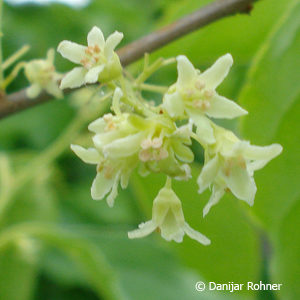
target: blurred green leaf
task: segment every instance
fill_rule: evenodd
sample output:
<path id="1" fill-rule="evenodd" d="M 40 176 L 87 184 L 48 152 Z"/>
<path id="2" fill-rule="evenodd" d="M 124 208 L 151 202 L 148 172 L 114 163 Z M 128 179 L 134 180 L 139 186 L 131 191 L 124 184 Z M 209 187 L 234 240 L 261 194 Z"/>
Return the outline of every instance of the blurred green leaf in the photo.
<path id="1" fill-rule="evenodd" d="M 202 214 L 202 210 L 209 197 L 208 191 L 200 196 L 197 192 L 198 189 L 196 179 L 200 172 L 200 168 L 195 166 L 192 173 L 193 178 L 187 182 L 173 182 L 174 189 L 181 200 L 183 204 L 183 209 L 187 222 L 194 228 L 204 234 L 211 239 L 212 243 L 208 246 L 204 246 L 185 236 L 183 244 L 172 243 L 178 253 L 186 264 L 191 268 L 198 272 L 198 274 L 208 280 L 216 282 L 240 282 L 255 281 L 259 279 L 259 274 L 261 265 L 257 232 L 256 232 L 247 219 L 240 205 L 245 206 L 231 196 L 225 196 L 218 205 L 213 208 L 207 217 L 203 221 Z M 146 178 L 135 177 L 133 182 L 132 188 L 140 202 L 146 202 L 148 206 L 144 207 L 144 211 L 148 212 L 148 218 L 151 218 L 151 209 L 152 203 L 160 188 L 164 186 L 166 177 L 158 175 L 152 175 Z M 166 245 L 167 242 L 160 241 Z"/>
<path id="2" fill-rule="evenodd" d="M 105 200 L 101 201 L 96 201 L 91 198 L 90 190 L 92 182 L 96 172 L 94 167 L 92 167 L 90 172 L 88 172 L 89 180 L 84 181 L 81 177 L 80 182 L 71 186 L 66 185 L 64 191 L 61 187 L 59 196 L 62 200 L 60 204 L 61 210 L 64 214 L 63 219 L 73 223 L 82 222 L 86 224 L 110 224 L 110 226 L 135 223 L 139 215 L 139 211 L 136 207 L 128 190 L 119 190 L 119 196 L 113 208 L 108 207 Z"/>
<path id="3" fill-rule="evenodd" d="M 266 142 L 273 140 L 280 123 L 285 115 L 293 104 L 300 92 L 299 80 L 300 58 L 299 54 L 300 40 L 300 5 L 298 1 L 293 1 L 286 11 L 285 10 L 280 19 L 273 29 L 269 38 L 265 41 L 254 59 L 245 84 L 240 96 L 240 102 L 249 112 L 249 116 L 245 117 L 242 126 L 243 133 L 248 137 L 259 143 Z M 258 126 L 265 130 L 257 130 Z"/>
<path id="4" fill-rule="evenodd" d="M 8 200 L 3 216 L 1 215 L 0 223 L 1 229 L 14 224 L 27 221 L 53 221 L 57 219 L 57 207 L 55 202 L 56 198 L 55 192 L 49 184 L 44 180 L 49 180 L 48 174 L 44 174 L 45 170 L 40 172 L 40 177 L 35 179 L 33 183 L 31 182 L 27 184 L 18 191 L 12 198 Z"/>
<path id="5" fill-rule="evenodd" d="M 300 1 L 293 1 L 285 11 L 283 11 L 282 16 L 274 27 L 269 37 L 264 43 L 254 59 L 244 88 L 241 93 L 241 103 L 249 112 L 241 124 L 241 132 L 254 143 L 265 144 L 278 141 L 283 147 L 283 153 L 255 176 L 258 189 L 253 210 L 271 238 L 273 253 L 273 261 L 271 272 L 273 282 L 284 284 L 278 293 L 282 299 L 296 299 L 300 292 L 297 278 L 300 271 L 297 262 L 299 258 L 299 239 L 294 229 L 299 227 L 299 191 L 300 165 L 299 149 L 300 133 L 299 119 L 300 111 L 300 77 L 299 73 L 300 65 L 299 49 L 300 45 Z"/>
<path id="6" fill-rule="evenodd" d="M 94 289 L 100 298 L 118 300 L 122 298 L 116 282 L 115 274 L 100 249 L 96 247 L 85 238 L 80 237 L 76 234 L 61 228 L 58 226 L 40 223 L 25 223 L 10 228 L 2 233 L 0 246 L 5 246 L 5 241 L 10 241 L 10 240 L 18 242 L 20 234 L 42 241 L 46 244 L 56 248 L 73 260 L 74 262 L 85 277 L 89 286 Z"/>
<path id="7" fill-rule="evenodd" d="M 278 141 L 283 147 L 283 153 L 255 176 L 258 188 L 254 208 L 255 212 L 270 231 L 276 230 L 281 219 L 292 204 L 300 195 L 299 185 L 300 171 L 299 144 L 300 136 L 299 118 L 300 110 L 300 91 L 299 80 L 300 58 L 299 54 L 300 40 L 300 5 L 298 0 L 290 6 L 274 29 L 271 36 L 262 47 L 255 59 L 246 84 L 241 94 L 241 104 L 249 111 L 249 115 L 244 118 L 241 128 L 242 133 L 254 143 L 265 144 Z"/>
<path id="8" fill-rule="evenodd" d="M 0 251 L 0 300 L 28 300 L 32 299 L 36 282 L 36 275 L 37 271 L 36 260 L 36 254 L 33 250 L 30 241 L 23 239 L 16 246 L 15 244 L 11 245 L 4 250 Z"/>
<path id="9" fill-rule="evenodd" d="M 114 268 L 115 272 L 117 272 L 120 284 L 126 299 L 137 300 L 143 299 L 148 300 L 165 299 L 163 300 L 183 299 L 187 299 L 191 300 L 196 299 L 214 300 L 231 299 L 217 293 L 207 292 L 200 293 L 195 290 L 195 283 L 203 278 L 188 269 L 184 268 L 180 263 L 169 247 L 165 244 L 159 243 L 151 237 L 149 238 L 137 240 L 129 240 L 127 237 L 127 232 L 130 228 L 123 228 L 123 230 L 112 230 L 108 228 L 100 230 L 89 228 L 82 229 L 81 233 L 98 245 L 103 251 Z"/>
<path id="10" fill-rule="evenodd" d="M 283 300 L 293 300 L 298 298 L 300 294 L 300 288 L 298 279 L 300 271 L 299 260 L 300 262 L 300 237 L 296 230 L 300 225 L 299 217 L 300 213 L 300 197 L 297 202 L 292 206 L 291 205 L 289 212 L 285 216 L 280 225 L 278 236 L 275 242 L 276 247 L 275 248 L 272 268 L 273 278 L 274 282 L 283 284 L 279 292 Z"/>

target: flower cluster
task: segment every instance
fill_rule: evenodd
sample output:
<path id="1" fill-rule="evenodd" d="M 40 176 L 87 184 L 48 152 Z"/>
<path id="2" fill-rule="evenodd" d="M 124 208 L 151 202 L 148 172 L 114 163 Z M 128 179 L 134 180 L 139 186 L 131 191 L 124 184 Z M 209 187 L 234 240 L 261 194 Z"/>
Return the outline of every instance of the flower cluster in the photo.
<path id="1" fill-rule="evenodd" d="M 61 82 L 61 88 L 69 88 L 78 87 L 88 83 L 101 83 L 108 90 L 112 90 L 112 100 L 111 111 L 91 123 L 88 128 L 92 133 L 91 147 L 86 149 L 78 145 L 71 145 L 71 149 L 86 163 L 96 165 L 97 175 L 92 184 L 91 193 L 93 199 L 98 200 L 106 198 L 107 204 L 112 207 L 117 196 L 119 184 L 124 190 L 128 185 L 131 174 L 136 170 L 142 176 L 147 176 L 150 172 L 165 174 L 168 180 L 154 200 L 151 220 L 139 225 L 139 228 L 128 233 L 129 238 L 141 238 L 158 229 L 164 239 L 182 242 L 184 234 L 205 245 L 211 244 L 209 239 L 189 226 L 186 222 L 183 214 L 181 202 L 171 187 L 171 180 L 189 180 L 191 176 L 190 165 L 194 160 L 194 154 L 191 148 L 192 139 L 201 144 L 205 154 L 204 164 L 197 181 L 200 194 L 210 187 L 213 193 L 203 211 L 204 216 L 209 212 L 210 208 L 218 202 L 225 192 L 231 192 L 237 198 L 253 205 L 255 194 L 257 189 L 253 177 L 255 171 L 263 167 L 283 150 L 279 143 L 264 147 L 251 145 L 248 141 L 242 141 L 232 132 L 215 124 L 211 118 L 223 118 L 232 119 L 248 113 L 233 101 L 219 95 L 215 90 L 227 75 L 233 62 L 231 55 L 227 54 L 218 59 L 209 69 L 202 73 L 194 67 L 187 57 L 180 55 L 177 59 L 178 80 L 163 92 L 161 87 L 149 86 L 140 80 L 150 76 L 149 71 L 158 69 L 145 66 L 143 73 L 136 80 L 122 71 L 120 61 L 114 50 L 124 35 L 116 31 L 105 40 L 100 29 L 94 26 L 88 35 L 88 46 L 82 46 L 69 41 L 64 41 L 59 44 L 58 49 L 62 56 L 80 65 L 65 75 Z M 153 105 L 143 97 L 142 90 L 147 88 L 162 93 L 162 104 Z"/>

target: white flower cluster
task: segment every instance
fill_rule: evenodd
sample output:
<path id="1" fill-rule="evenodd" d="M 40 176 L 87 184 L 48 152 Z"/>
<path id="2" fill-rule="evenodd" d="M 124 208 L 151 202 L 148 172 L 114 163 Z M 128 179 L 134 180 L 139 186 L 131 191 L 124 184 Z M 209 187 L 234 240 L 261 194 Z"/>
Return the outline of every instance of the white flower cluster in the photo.
<path id="1" fill-rule="evenodd" d="M 71 145 L 72 150 L 85 162 L 96 165 L 97 174 L 91 189 L 92 198 L 98 200 L 105 198 L 109 206 L 113 206 L 120 185 L 124 190 L 128 185 L 130 176 L 136 168 L 143 177 L 152 172 L 166 174 L 168 183 L 159 192 L 153 203 L 152 220 L 141 224 L 137 230 L 129 232 L 129 238 L 139 238 L 149 234 L 158 228 L 163 239 L 181 242 L 185 234 L 206 246 L 211 242 L 200 233 L 194 230 L 185 222 L 181 203 L 171 186 L 171 180 L 188 180 L 191 176 L 189 164 L 194 161 L 194 155 L 190 147 L 192 138 L 201 144 L 205 152 L 205 162 L 197 181 L 200 194 L 209 187 L 213 192 L 202 214 L 207 214 L 212 206 L 216 204 L 227 190 L 239 199 L 253 205 L 255 194 L 257 189 L 253 178 L 254 171 L 263 167 L 283 150 L 279 143 L 264 147 L 250 145 L 250 142 L 240 140 L 230 131 L 215 124 L 210 118 L 223 118 L 232 119 L 248 113 L 236 103 L 217 94 L 216 89 L 226 76 L 233 62 L 231 55 L 227 54 L 218 59 L 212 67 L 202 73 L 196 69 L 186 57 L 181 55 L 177 57 L 178 80 L 162 95 L 163 101 L 159 106 L 150 105 L 143 96 L 136 81 L 122 72 L 122 68 L 118 57 L 114 49 L 124 36 L 117 31 L 105 40 L 100 29 L 95 26 L 88 35 L 88 46 L 82 46 L 69 41 L 64 41 L 59 44 L 58 50 L 64 57 L 82 66 L 75 68 L 62 79 L 61 88 L 79 87 L 87 83 L 103 83 L 113 90 L 112 105 L 112 113 L 108 113 L 91 123 L 88 128 L 93 133 L 92 147 L 87 149 L 77 145 Z"/>

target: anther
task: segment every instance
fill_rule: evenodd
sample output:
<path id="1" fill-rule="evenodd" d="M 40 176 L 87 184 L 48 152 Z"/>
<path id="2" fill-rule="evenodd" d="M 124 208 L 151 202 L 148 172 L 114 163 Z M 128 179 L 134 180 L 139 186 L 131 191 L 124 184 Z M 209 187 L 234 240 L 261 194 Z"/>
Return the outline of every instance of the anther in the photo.
<path id="1" fill-rule="evenodd" d="M 96 53 L 100 53 L 101 50 L 98 45 L 95 45 L 94 48 L 94 52 Z"/>
<path id="2" fill-rule="evenodd" d="M 163 142 L 161 138 L 154 138 L 152 141 L 152 148 L 155 148 L 156 149 L 161 147 Z"/>
<path id="3" fill-rule="evenodd" d="M 195 83 L 195 87 L 199 90 L 201 90 L 205 87 L 205 83 L 201 80 L 197 80 Z"/>
<path id="4" fill-rule="evenodd" d="M 204 96 L 207 98 L 211 98 L 214 94 L 215 93 L 211 90 L 208 90 L 204 91 Z"/>

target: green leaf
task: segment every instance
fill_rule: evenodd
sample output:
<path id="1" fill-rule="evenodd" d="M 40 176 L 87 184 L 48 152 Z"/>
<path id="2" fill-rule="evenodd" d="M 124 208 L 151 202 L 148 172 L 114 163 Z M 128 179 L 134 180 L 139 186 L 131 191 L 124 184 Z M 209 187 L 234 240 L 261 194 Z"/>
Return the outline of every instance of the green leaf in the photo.
<path id="1" fill-rule="evenodd" d="M 296 100 L 300 92 L 300 87 L 299 83 L 300 77 L 299 73 L 300 65 L 299 46 L 300 48 L 300 5 L 298 1 L 293 1 L 285 12 L 282 17 L 273 29 L 269 38 L 265 41 L 260 50 L 255 57 L 246 82 L 240 96 L 240 101 L 244 108 L 249 111 L 249 115 L 245 117 L 242 126 L 242 132 L 256 142 L 263 143 L 273 140 L 279 125 L 282 119 Z"/>
<path id="2" fill-rule="evenodd" d="M 283 147 L 283 153 L 263 169 L 256 173 L 255 177 L 258 189 L 253 210 L 263 223 L 270 231 L 274 231 L 278 228 L 280 220 L 300 194 L 299 184 L 300 172 L 300 162 L 298 142 L 300 138 L 299 116 L 300 112 L 300 89 L 299 80 L 300 58 L 299 54 L 300 40 L 300 1 L 294 1 L 276 26 L 270 37 L 263 46 L 254 60 L 246 85 L 241 94 L 241 105 L 249 111 L 249 115 L 244 118 L 241 128 L 242 133 L 254 143 L 264 145 L 274 142 L 280 143 Z"/>
<path id="3" fill-rule="evenodd" d="M 275 6 L 273 0 L 265 0 L 263 1 L 257 1 L 254 5 L 253 9 L 249 15 L 245 14 L 239 14 L 229 17 L 223 19 L 213 23 L 168 45 L 157 52 L 158 57 L 162 55 L 166 57 L 181 54 L 185 54 L 192 60 L 195 65 L 200 64 L 210 64 L 220 56 L 228 52 L 232 54 L 235 60 L 239 63 L 248 63 L 259 46 L 264 40 L 274 22 L 276 22 L 281 13 L 291 0 L 285 0 L 277 1 Z M 157 27 L 168 24 L 177 20 L 185 15 L 194 11 L 207 3 L 212 1 L 201 1 L 189 0 L 187 1 L 178 1 L 171 9 L 167 9 L 165 13 Z"/>
<path id="4" fill-rule="evenodd" d="M 299 152 L 300 130 L 299 120 L 300 110 L 300 77 L 299 73 L 300 65 L 299 49 L 300 45 L 300 1 L 293 1 L 284 12 L 268 38 L 259 51 L 254 60 L 247 79 L 246 84 L 241 93 L 241 103 L 249 112 L 241 124 L 241 132 L 253 142 L 265 145 L 275 141 L 283 146 L 283 153 L 262 170 L 258 171 L 255 177 L 258 189 L 253 210 L 254 214 L 268 234 L 272 243 L 272 264 L 270 270 L 273 283 L 281 283 L 282 287 L 278 293 L 281 299 L 296 299 L 300 293 L 299 284 L 297 280 L 299 272 L 299 239 L 294 230 L 299 227 L 300 190 L 299 186 L 300 170 L 300 159 Z"/>
<path id="5" fill-rule="evenodd" d="M 46 244 L 59 250 L 70 258 L 77 266 L 79 270 L 84 276 L 89 286 L 97 293 L 99 297 L 109 300 L 123 299 L 121 296 L 117 283 L 114 272 L 99 248 L 96 247 L 85 238 L 81 237 L 69 230 L 66 230 L 56 226 L 40 223 L 30 223 L 26 224 L 21 224 L 14 227 L 10 227 L 7 231 L 3 231 L 0 237 L 0 247 L 7 250 L 7 246 L 10 241 L 18 242 L 20 238 L 20 234 L 32 238 L 42 241 Z"/>
<path id="6" fill-rule="evenodd" d="M 254 281 L 258 280 L 260 269 L 259 246 L 257 233 L 249 223 L 243 211 L 240 207 L 241 203 L 236 199 L 229 195 L 224 197 L 219 204 L 212 208 L 211 212 L 203 220 L 202 215 L 202 210 L 209 198 L 209 193 L 207 192 L 200 195 L 197 192 L 198 188 L 196 180 L 201 170 L 197 165 L 192 172 L 193 178 L 187 182 L 182 181 L 180 182 L 173 181 L 174 190 L 181 200 L 186 221 L 194 228 L 210 238 L 212 243 L 208 246 L 204 246 L 189 238 L 185 237 L 182 244 L 172 243 L 181 258 L 187 266 L 198 272 L 199 275 L 210 281 L 219 282 L 241 282 Z M 132 189 L 139 201 L 148 203 L 143 209 L 148 215 L 148 220 L 151 216 L 151 208 L 152 202 L 159 190 L 164 186 L 166 176 L 152 175 L 145 178 L 135 177 L 132 181 Z M 166 244 L 157 233 L 152 233 L 162 240 L 160 242 Z"/>
<path id="7" fill-rule="evenodd" d="M 282 287 L 279 292 L 283 300 L 293 300 L 298 298 L 300 294 L 299 277 L 300 269 L 299 265 L 300 257 L 300 236 L 295 231 L 300 225 L 299 219 L 300 211 L 300 197 L 297 202 L 290 209 L 281 223 L 277 239 L 275 244 L 276 246 L 272 268 L 273 277 L 273 281 L 277 283 L 281 283 Z"/>
<path id="8" fill-rule="evenodd" d="M 36 259 L 35 252 L 31 243 L 31 241 L 23 239 L 24 240 L 20 240 L 18 244 L 9 245 L 5 250 L 0 251 L 0 300 L 28 300 L 32 299 L 36 282 Z"/>
<path id="9" fill-rule="evenodd" d="M 57 217 L 57 209 L 55 201 L 56 199 L 56 193 L 46 180 L 49 180 L 49 170 L 41 169 L 38 176 L 34 178 L 35 179 L 18 190 L 14 196 L 4 200 L 7 202 L 2 211 L 0 222 L 0 226 L 5 228 L 7 226 L 26 221 L 54 221 Z M 13 185 L 11 188 L 13 193 L 17 187 Z M 8 198 L 10 194 L 8 191 Z"/>
<path id="10" fill-rule="evenodd" d="M 181 299 L 186 299 L 193 300 L 200 299 L 215 300 L 228 299 L 217 292 L 206 292 L 200 293 L 194 290 L 196 282 L 203 279 L 180 264 L 169 245 L 160 243 L 162 241 L 151 238 L 136 240 L 128 240 L 127 235 L 128 227 L 121 230 L 110 230 L 108 235 L 108 229 L 102 230 L 88 228 L 82 228 L 81 234 L 83 234 L 99 246 L 106 255 L 117 273 L 121 287 L 126 299 L 138 300 L 142 299 L 147 300 L 153 300 L 162 299 L 166 300 Z"/>

